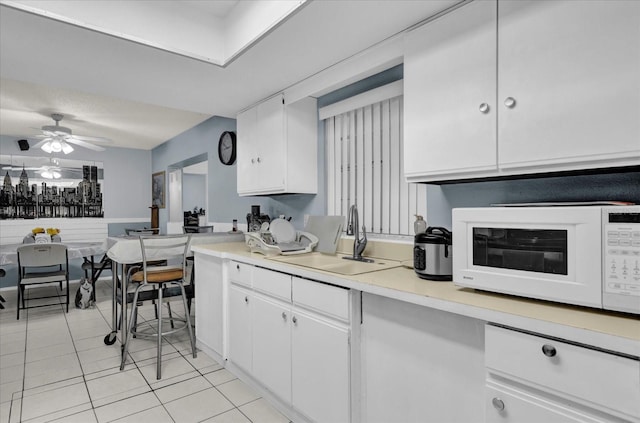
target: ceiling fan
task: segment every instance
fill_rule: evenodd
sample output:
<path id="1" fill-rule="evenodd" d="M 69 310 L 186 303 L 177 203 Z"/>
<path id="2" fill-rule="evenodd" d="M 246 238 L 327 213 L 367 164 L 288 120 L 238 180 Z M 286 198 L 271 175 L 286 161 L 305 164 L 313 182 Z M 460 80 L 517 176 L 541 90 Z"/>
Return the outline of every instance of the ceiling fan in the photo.
<path id="1" fill-rule="evenodd" d="M 74 150 L 70 144 L 74 144 L 83 147 L 96 151 L 105 151 L 104 147 L 92 144 L 92 142 L 107 143 L 112 141 L 103 137 L 82 136 L 80 135 L 73 135 L 71 129 L 58 124 L 63 119 L 64 115 L 57 113 L 53 113 L 50 117 L 55 121 L 55 125 L 46 125 L 41 127 L 42 134 L 36 135 L 36 138 L 42 138 L 42 140 L 32 147 L 37 148 L 39 147 L 47 153 L 63 152 L 64 154 L 68 154 Z"/>

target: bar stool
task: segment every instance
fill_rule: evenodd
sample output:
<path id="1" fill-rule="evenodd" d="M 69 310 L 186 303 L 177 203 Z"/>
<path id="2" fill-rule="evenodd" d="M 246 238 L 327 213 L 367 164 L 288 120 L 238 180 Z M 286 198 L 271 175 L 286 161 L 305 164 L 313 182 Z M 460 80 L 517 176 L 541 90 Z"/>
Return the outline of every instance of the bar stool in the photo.
<path id="1" fill-rule="evenodd" d="M 189 334 L 193 358 L 197 357 L 193 332 L 191 324 L 185 289 L 185 279 L 187 263 L 187 256 L 190 246 L 191 235 L 165 235 L 163 236 L 140 236 L 140 241 L 143 261 L 142 270 L 134 273 L 130 276 L 130 281 L 139 283 L 134 292 L 132 304 L 131 316 L 123 352 L 120 370 L 124 370 L 129 347 L 134 338 L 155 338 L 157 342 L 157 379 L 161 379 L 162 340 L 164 336 L 186 328 Z M 138 302 L 141 293 L 148 293 L 148 287 L 157 288 L 156 311 L 157 318 L 143 323 L 137 322 Z M 162 318 L 163 297 L 181 295 L 186 318 L 180 319 L 170 314 L 168 318 Z M 167 266 L 151 266 L 152 261 L 167 260 Z M 163 320 L 168 320 L 172 325 L 171 329 L 163 332 Z M 184 324 L 173 327 L 173 322 L 180 322 Z M 180 289 L 176 293 L 175 287 Z M 148 328 L 152 331 L 144 331 Z"/>

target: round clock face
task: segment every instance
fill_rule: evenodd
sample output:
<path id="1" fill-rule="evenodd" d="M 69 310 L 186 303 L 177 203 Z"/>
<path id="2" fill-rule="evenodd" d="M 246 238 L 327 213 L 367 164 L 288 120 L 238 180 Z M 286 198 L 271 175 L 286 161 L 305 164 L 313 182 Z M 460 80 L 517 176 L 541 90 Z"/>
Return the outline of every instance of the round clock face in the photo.
<path id="1" fill-rule="evenodd" d="M 235 162 L 236 156 L 236 136 L 234 132 L 226 131 L 221 134 L 218 145 L 218 152 L 219 158 L 222 163 L 226 165 L 231 165 Z"/>

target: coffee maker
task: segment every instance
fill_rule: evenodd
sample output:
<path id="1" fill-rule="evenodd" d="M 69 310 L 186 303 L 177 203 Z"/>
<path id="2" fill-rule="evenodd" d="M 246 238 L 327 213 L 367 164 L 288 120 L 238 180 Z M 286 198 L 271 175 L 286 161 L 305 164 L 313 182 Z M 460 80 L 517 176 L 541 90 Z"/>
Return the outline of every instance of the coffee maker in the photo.
<path id="1" fill-rule="evenodd" d="M 247 222 L 247 227 L 249 232 L 255 232 L 260 231 L 263 222 L 270 222 L 270 217 L 266 214 L 260 213 L 260 205 L 251 205 L 251 213 L 246 214 Z"/>

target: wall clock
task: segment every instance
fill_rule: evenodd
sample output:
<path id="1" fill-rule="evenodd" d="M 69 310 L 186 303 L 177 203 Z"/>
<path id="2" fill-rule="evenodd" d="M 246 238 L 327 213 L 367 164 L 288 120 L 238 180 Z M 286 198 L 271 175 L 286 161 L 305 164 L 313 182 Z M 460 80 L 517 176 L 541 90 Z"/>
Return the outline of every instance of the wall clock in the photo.
<path id="1" fill-rule="evenodd" d="M 221 163 L 225 165 L 231 165 L 235 162 L 236 158 L 236 136 L 235 132 L 229 131 L 224 131 L 221 135 L 219 139 L 218 146 L 218 155 Z"/>

